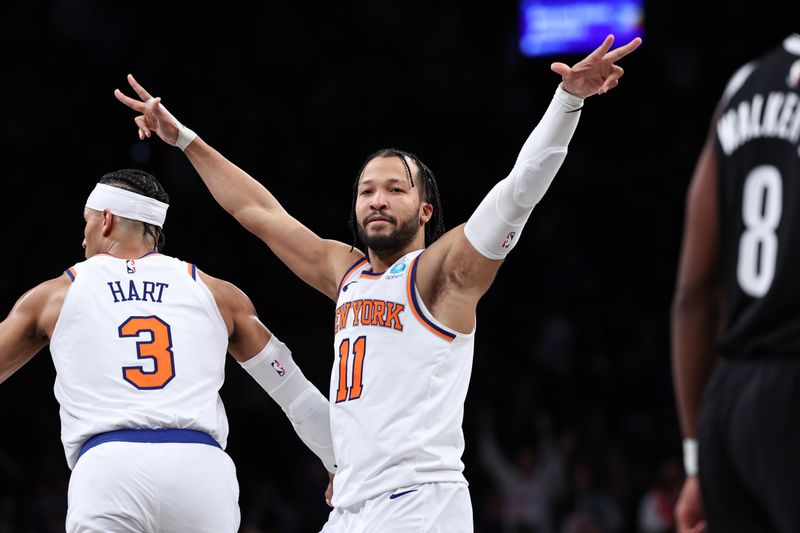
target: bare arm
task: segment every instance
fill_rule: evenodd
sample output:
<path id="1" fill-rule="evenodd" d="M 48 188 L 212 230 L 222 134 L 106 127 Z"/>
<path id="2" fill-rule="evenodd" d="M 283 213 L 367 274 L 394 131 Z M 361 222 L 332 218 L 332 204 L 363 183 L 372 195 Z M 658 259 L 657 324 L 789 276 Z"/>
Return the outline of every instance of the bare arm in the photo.
<path id="1" fill-rule="evenodd" d="M 260 183 L 224 157 L 219 152 L 197 137 L 185 148 L 185 153 L 216 201 L 244 227 L 267 244 L 276 256 L 290 268 L 298 277 L 335 301 L 338 283 L 345 270 L 364 254 L 341 242 L 321 238 L 287 213 L 271 193 Z M 169 145 L 176 145 L 181 124 L 160 104 L 160 98 L 154 98 L 129 75 L 128 81 L 141 100 L 133 99 L 116 90 L 115 95 L 118 100 L 141 114 L 135 118 L 142 139 L 151 137 L 154 132 Z"/>
<path id="2" fill-rule="evenodd" d="M 718 330 L 721 313 L 720 282 L 718 276 L 719 241 L 718 210 L 718 170 L 713 148 L 713 136 L 711 130 L 698 160 L 687 197 L 683 242 L 676 289 L 672 309 L 672 364 L 675 393 L 682 432 L 685 439 L 694 439 L 697 434 L 699 410 L 704 390 L 718 359 L 713 348 L 714 335 Z M 688 475 L 682 488 L 675 510 L 677 530 L 684 533 L 706 530 L 698 475 Z"/>
<path id="3" fill-rule="evenodd" d="M 334 473 L 336 468 L 330 425 L 330 409 L 328 400 L 304 375 L 294 361 L 288 348 L 271 334 L 258 318 L 254 306 L 248 297 L 232 284 L 201 273 L 201 277 L 213 294 L 229 332 L 229 351 L 248 373 L 284 411 L 300 439 L 313 453 L 319 457 L 329 472 Z"/>
<path id="4" fill-rule="evenodd" d="M 273 336 L 258 317 L 256 310 L 248 296 L 234 285 L 226 281 L 210 276 L 203 272 L 199 272 L 201 278 L 212 293 L 228 329 L 229 337 L 228 351 L 238 362 L 243 363 L 258 354 Z"/>
<path id="5" fill-rule="evenodd" d="M 720 283 L 718 270 L 719 238 L 717 194 L 718 186 L 718 171 L 713 149 L 713 136 L 709 135 L 697 164 L 688 193 L 683 241 L 677 283 L 672 309 L 672 363 L 674 383 L 683 436 L 691 439 L 697 434 L 697 417 L 704 389 L 716 364 L 717 358 L 713 346 L 714 336 L 718 330 L 721 313 Z"/>
<path id="6" fill-rule="evenodd" d="M 37 353 L 48 344 L 63 301 L 63 297 L 70 282 L 57 278 L 41 284 L 27 292 L 18 300 L 6 319 L 0 322 L 0 384 L 25 364 Z"/>

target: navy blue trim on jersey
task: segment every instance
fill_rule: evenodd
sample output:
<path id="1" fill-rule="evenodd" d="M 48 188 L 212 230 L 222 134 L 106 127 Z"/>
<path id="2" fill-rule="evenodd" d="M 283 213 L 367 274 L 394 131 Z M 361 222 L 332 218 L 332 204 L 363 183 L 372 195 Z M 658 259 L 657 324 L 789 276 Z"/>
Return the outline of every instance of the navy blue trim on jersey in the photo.
<path id="1" fill-rule="evenodd" d="M 72 280 L 70 281 L 74 282 L 75 280 L 75 276 L 72 274 L 71 269 L 68 269 L 63 272 Z"/>
<path id="2" fill-rule="evenodd" d="M 193 263 L 191 263 L 191 274 L 192 278 L 196 281 L 197 277 L 196 276 L 196 270 L 197 272 L 196 265 Z"/>
<path id="3" fill-rule="evenodd" d="M 101 444 L 109 442 L 163 443 L 193 443 L 209 445 L 222 449 L 221 445 L 207 433 L 189 429 L 122 429 L 98 434 L 88 439 L 83 445 L 79 453 L 79 458 L 90 449 Z"/>
<path id="4" fill-rule="evenodd" d="M 337 296 L 341 292 L 342 286 L 345 281 L 351 274 L 354 270 L 362 264 L 367 262 L 367 257 L 362 257 L 349 267 L 344 274 L 338 285 L 337 290 Z"/>
<path id="5" fill-rule="evenodd" d="M 413 261 L 410 274 L 409 275 L 409 283 L 408 292 L 416 315 L 424 321 L 426 325 L 448 339 L 453 341 L 456 337 L 456 334 L 443 328 L 432 322 L 423 310 L 417 299 L 416 282 L 416 275 L 419 257 L 422 255 L 420 253 Z"/>

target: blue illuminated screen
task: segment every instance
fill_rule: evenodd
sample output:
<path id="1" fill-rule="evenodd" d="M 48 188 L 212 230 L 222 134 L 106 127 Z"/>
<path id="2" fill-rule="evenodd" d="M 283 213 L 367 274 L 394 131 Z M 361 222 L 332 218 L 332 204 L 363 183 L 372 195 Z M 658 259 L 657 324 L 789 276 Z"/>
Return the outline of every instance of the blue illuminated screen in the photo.
<path id="1" fill-rule="evenodd" d="M 597 1 L 585 0 L 520 0 L 520 51 L 527 56 L 539 56 L 588 52 L 596 48 L 608 34 L 615 34 L 615 46 L 623 44 L 635 37 L 643 35 L 644 19 L 643 0 L 601 0 Z"/>

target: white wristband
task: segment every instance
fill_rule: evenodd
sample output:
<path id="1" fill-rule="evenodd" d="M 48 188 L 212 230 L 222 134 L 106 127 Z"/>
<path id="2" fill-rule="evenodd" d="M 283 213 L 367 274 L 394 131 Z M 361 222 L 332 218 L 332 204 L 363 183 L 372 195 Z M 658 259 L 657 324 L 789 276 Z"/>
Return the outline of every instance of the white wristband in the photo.
<path id="1" fill-rule="evenodd" d="M 185 126 L 180 125 L 178 131 L 178 136 L 176 142 L 176 146 L 179 147 L 183 152 L 193 140 L 198 136 L 194 131 Z"/>
<path id="2" fill-rule="evenodd" d="M 184 151 L 188 146 L 198 136 L 195 132 L 181 124 L 167 109 L 164 105 L 159 103 L 159 105 L 168 118 L 173 121 L 178 130 L 178 134 L 175 145 Z M 153 100 L 152 96 L 151 98 L 144 102 L 146 104 L 150 104 Z"/>
<path id="3" fill-rule="evenodd" d="M 693 476 L 698 474 L 698 443 L 696 439 L 692 438 L 687 438 L 683 440 L 684 469 L 687 476 Z"/>

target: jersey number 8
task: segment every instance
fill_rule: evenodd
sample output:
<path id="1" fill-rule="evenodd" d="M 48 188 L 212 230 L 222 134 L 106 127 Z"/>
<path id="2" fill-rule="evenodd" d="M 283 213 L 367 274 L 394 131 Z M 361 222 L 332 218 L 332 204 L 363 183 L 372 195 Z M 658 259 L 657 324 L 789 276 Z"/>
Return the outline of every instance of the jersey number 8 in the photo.
<path id="1" fill-rule="evenodd" d="M 782 184 L 780 172 L 774 166 L 762 165 L 751 170 L 744 183 L 742 213 L 745 229 L 740 239 L 737 269 L 737 278 L 740 286 L 745 293 L 755 298 L 763 297 L 769 289 L 773 281 L 777 261 L 778 243 L 776 232 L 782 213 Z"/>

